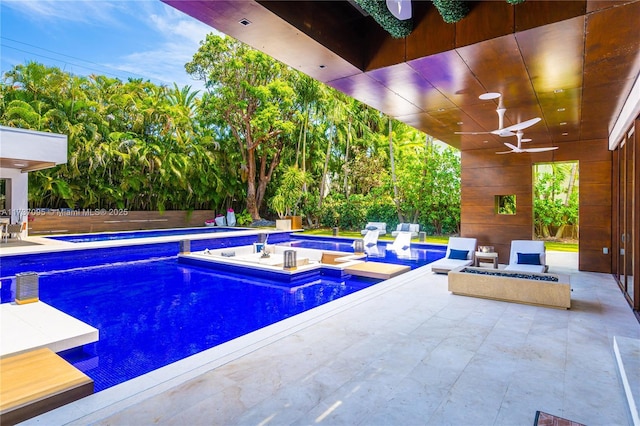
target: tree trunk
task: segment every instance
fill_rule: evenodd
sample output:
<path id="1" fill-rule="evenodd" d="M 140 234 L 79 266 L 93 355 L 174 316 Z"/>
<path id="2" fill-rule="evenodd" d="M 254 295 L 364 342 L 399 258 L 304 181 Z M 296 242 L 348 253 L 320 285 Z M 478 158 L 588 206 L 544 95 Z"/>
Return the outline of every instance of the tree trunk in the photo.
<path id="1" fill-rule="evenodd" d="M 318 204 L 318 209 L 321 209 L 324 196 L 325 196 L 326 186 L 326 179 L 328 171 L 329 161 L 331 153 L 331 150 L 333 139 L 335 136 L 335 126 L 334 128 L 333 137 L 329 139 L 328 141 L 327 150 L 325 157 L 325 159 L 322 176 L 320 184 L 320 192 Z"/>
<path id="2" fill-rule="evenodd" d="M 260 220 L 259 207 L 256 197 L 257 193 L 256 188 L 256 175 L 255 154 L 255 150 L 253 149 L 247 151 L 247 190 L 246 207 L 248 212 L 254 221 Z"/>
<path id="3" fill-rule="evenodd" d="M 577 164 L 575 163 L 571 165 L 571 170 L 567 189 L 567 193 L 564 205 L 568 207 L 570 200 L 571 196 L 574 190 L 575 183 L 577 175 Z"/>
<path id="4" fill-rule="evenodd" d="M 348 126 L 347 137 L 347 141 L 345 153 L 344 174 L 344 187 L 343 191 L 347 199 L 348 199 L 349 195 L 348 190 L 348 165 L 349 151 L 349 147 L 351 136 L 351 121 L 349 121 Z"/>
<path id="5" fill-rule="evenodd" d="M 394 152 L 393 147 L 392 124 L 392 120 L 390 116 L 388 121 L 389 127 L 389 145 L 390 157 L 391 173 L 392 181 L 394 196 L 393 200 L 396 207 L 398 219 L 400 223 L 404 223 L 404 219 L 400 209 L 398 197 L 398 192 L 396 176 L 395 169 Z"/>

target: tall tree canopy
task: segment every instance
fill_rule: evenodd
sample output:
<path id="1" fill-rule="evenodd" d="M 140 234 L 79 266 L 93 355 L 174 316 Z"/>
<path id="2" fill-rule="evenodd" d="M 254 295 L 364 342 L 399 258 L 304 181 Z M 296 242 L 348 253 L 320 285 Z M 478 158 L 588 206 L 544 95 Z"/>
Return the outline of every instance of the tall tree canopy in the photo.
<path id="1" fill-rule="evenodd" d="M 230 38 L 209 36 L 186 66 L 190 73 L 206 83 L 206 91 L 196 92 L 189 87 L 161 86 L 138 79 L 124 81 L 99 75 L 78 76 L 36 63 L 17 65 L 4 75 L 0 89 L 0 124 L 68 134 L 69 152 L 67 164 L 29 174 L 30 207 L 123 208 L 134 210 L 175 210 L 208 209 L 223 213 L 229 207 L 245 209 L 244 217 L 273 219 L 278 214 L 302 214 L 310 226 L 339 226 L 345 229 L 360 229 L 368 221 L 386 221 L 391 228 L 400 221 L 417 222 L 429 233 L 458 232 L 460 212 L 459 158 L 455 150 L 428 143 L 425 135 L 294 70 Z"/>
<path id="2" fill-rule="evenodd" d="M 253 219 L 258 221 L 268 184 L 280 162 L 284 148 L 293 143 L 295 93 L 293 87 L 296 75 L 286 66 L 232 38 L 209 34 L 191 61 L 186 64 L 187 71 L 195 77 L 204 81 L 207 88 L 200 105 L 203 120 L 213 127 L 227 128 L 233 137 L 242 160 L 240 167 L 242 179 L 246 182 L 246 206 Z"/>

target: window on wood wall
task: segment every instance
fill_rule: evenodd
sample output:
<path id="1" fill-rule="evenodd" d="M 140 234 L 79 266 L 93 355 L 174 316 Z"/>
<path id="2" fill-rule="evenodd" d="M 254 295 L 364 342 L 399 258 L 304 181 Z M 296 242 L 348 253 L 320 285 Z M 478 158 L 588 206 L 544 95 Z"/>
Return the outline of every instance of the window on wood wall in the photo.
<path id="1" fill-rule="evenodd" d="M 516 195 L 495 195 L 495 208 L 497 214 L 506 215 L 516 215 Z"/>

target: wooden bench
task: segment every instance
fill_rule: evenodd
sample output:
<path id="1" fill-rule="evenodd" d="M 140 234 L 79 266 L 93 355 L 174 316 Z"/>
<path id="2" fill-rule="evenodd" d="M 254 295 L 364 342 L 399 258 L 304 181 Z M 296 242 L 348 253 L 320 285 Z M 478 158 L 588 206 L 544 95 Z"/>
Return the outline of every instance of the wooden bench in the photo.
<path id="1" fill-rule="evenodd" d="M 10 425 L 18 423 L 92 394 L 94 390 L 94 381 L 77 369 L 48 348 L 43 348 L 0 359 L 0 421 L 2 425 Z"/>

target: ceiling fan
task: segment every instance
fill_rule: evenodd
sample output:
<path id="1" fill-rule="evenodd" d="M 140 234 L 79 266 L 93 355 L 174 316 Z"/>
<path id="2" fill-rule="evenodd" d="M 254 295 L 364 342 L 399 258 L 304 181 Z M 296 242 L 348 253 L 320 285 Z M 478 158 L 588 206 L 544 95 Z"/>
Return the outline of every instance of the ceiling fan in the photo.
<path id="1" fill-rule="evenodd" d="M 523 132 L 519 129 L 516 134 L 518 141 L 516 146 L 507 142 L 503 143 L 512 150 L 508 151 L 496 152 L 496 154 L 521 153 L 526 152 L 530 153 L 535 152 L 542 152 L 554 150 L 558 149 L 558 147 L 552 147 L 530 148 L 522 148 L 521 145 L 524 142 L 530 142 L 532 139 L 523 139 Z"/>
<path id="2" fill-rule="evenodd" d="M 536 117 L 529 120 L 512 125 L 505 128 L 504 125 L 504 116 L 507 109 L 503 107 L 501 99 L 496 110 L 499 120 L 498 129 L 487 132 L 455 132 L 455 134 L 464 135 L 469 135 L 492 134 L 502 137 L 516 136 L 516 132 L 527 128 L 542 120 L 540 117 Z M 489 100 L 499 98 L 501 98 L 501 93 L 490 92 L 489 93 L 485 93 L 479 96 L 479 99 L 484 100 Z"/>

